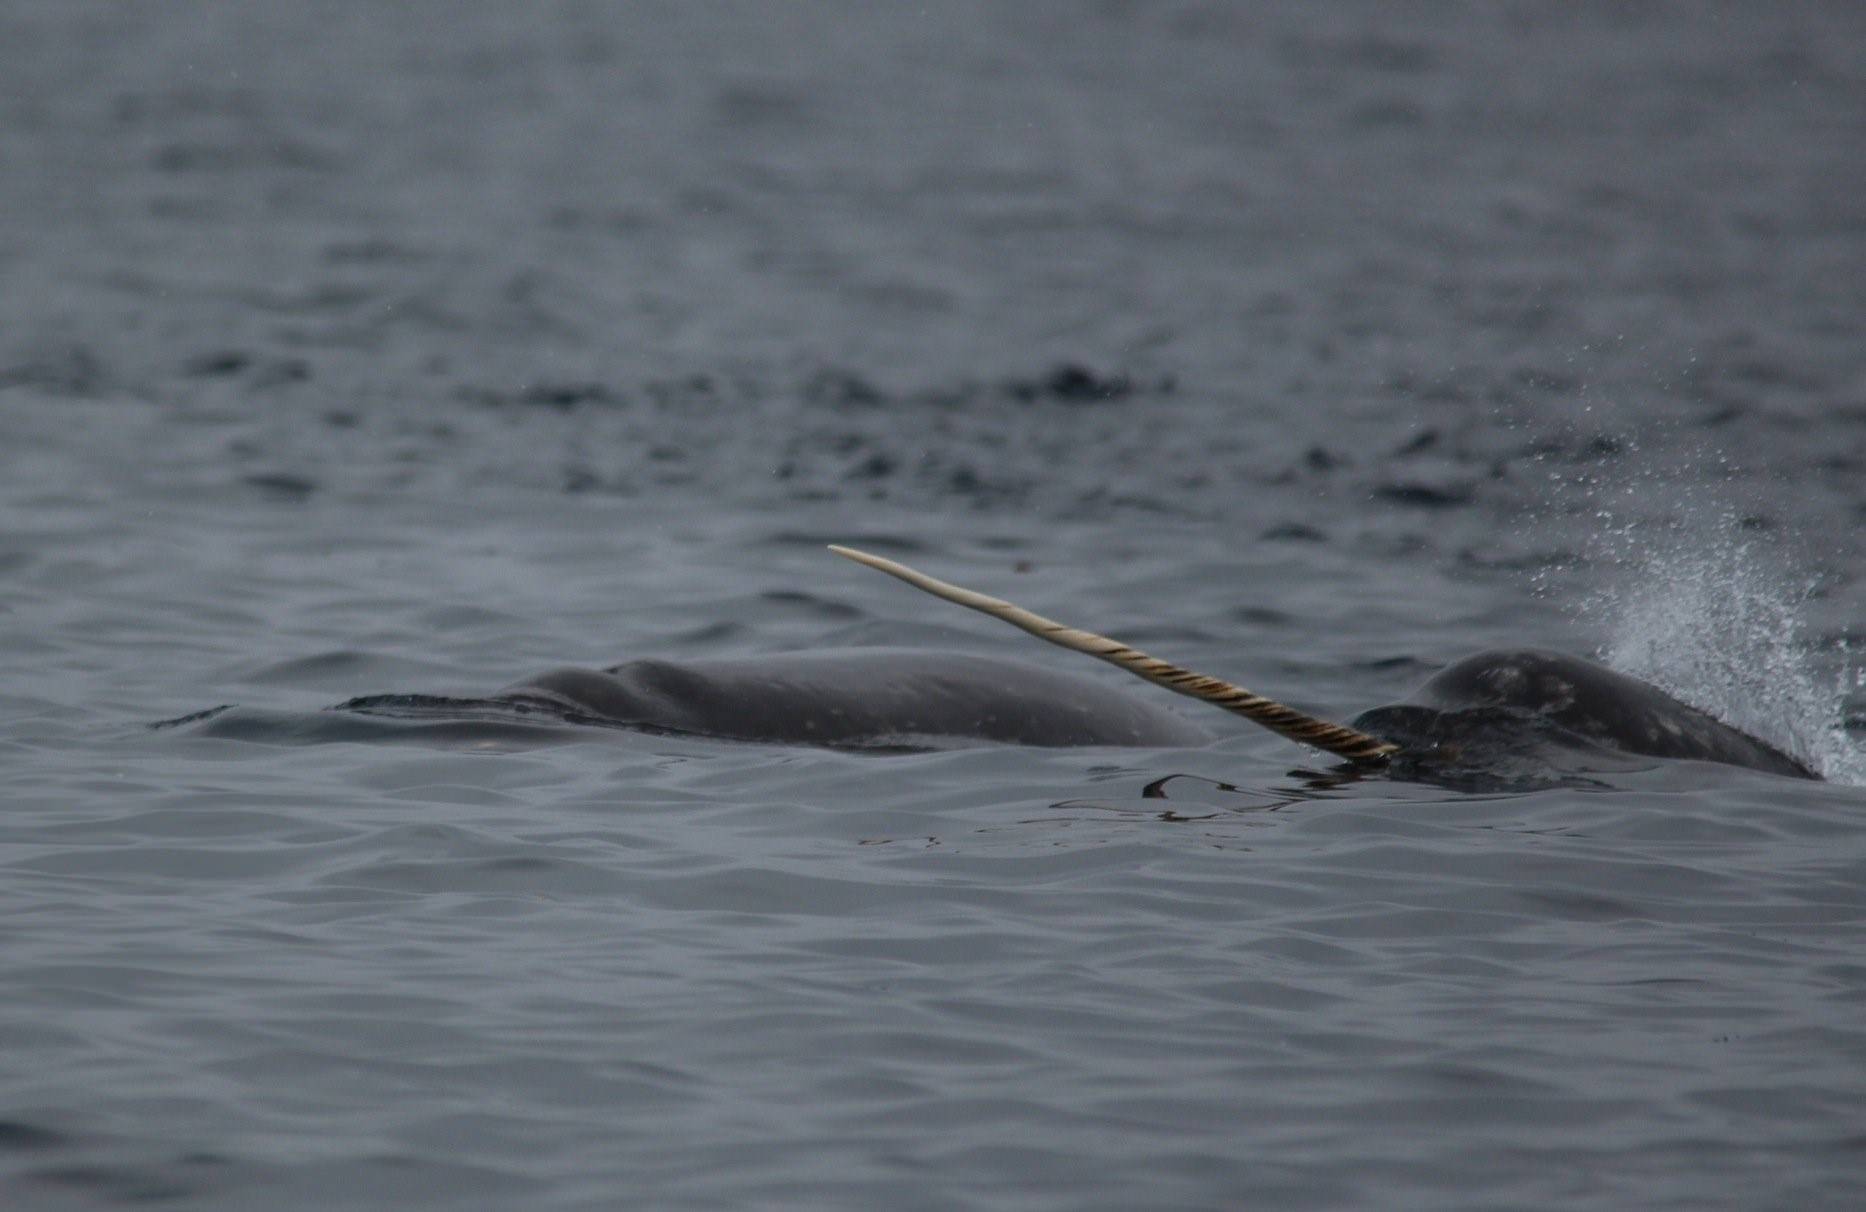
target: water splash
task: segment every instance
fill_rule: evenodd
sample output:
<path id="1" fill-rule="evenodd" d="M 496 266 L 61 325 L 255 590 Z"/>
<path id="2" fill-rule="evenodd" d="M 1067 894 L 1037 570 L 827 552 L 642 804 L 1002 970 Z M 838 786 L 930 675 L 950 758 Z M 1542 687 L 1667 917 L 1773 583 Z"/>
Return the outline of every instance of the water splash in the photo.
<path id="1" fill-rule="evenodd" d="M 1845 731 L 1846 698 L 1866 683 L 1866 671 L 1856 670 L 1848 652 L 1841 648 L 1838 673 L 1825 672 L 1835 654 L 1818 652 L 1806 639 L 1805 608 L 1815 585 L 1786 571 L 1778 545 L 1767 546 L 1733 513 L 1702 514 L 1691 512 L 1670 526 L 1616 522 L 1611 511 L 1602 511 L 1598 545 L 1621 573 L 1584 605 L 1587 614 L 1604 623 L 1610 639 L 1605 655 L 1610 666 L 1648 681 L 1803 760 L 1832 781 L 1866 785 L 1866 750 Z"/>

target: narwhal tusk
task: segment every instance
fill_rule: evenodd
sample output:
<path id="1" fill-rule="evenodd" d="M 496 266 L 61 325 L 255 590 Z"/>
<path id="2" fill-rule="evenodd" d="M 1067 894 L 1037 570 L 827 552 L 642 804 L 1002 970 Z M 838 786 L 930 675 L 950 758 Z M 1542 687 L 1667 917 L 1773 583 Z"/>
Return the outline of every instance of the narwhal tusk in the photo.
<path id="1" fill-rule="evenodd" d="M 1005 601 L 953 585 L 886 558 L 844 546 L 830 545 L 831 552 L 888 574 L 933 595 L 999 619 L 1054 644 L 1110 662 L 1156 685 L 1218 706 L 1288 738 L 1315 747 L 1354 762 L 1376 764 L 1400 750 L 1398 746 L 1352 728 L 1318 718 L 1213 677 L 1185 670 L 1101 635 L 1066 626 Z"/>

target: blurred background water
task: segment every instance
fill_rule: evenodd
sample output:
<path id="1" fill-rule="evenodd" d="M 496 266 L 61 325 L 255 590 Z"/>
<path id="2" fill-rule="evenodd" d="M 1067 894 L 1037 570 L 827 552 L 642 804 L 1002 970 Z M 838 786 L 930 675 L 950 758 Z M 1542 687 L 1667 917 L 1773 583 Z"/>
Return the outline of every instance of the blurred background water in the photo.
<path id="1" fill-rule="evenodd" d="M 0 1187 L 8 1206 L 603 1208 L 1855 1207 L 1866 1173 L 1866 834 L 1859 643 L 1866 488 L 1866 11 L 1854 5 L 971 4 L 9 3 L 0 10 L 0 921 Z M 1809 757 L 1830 779 L 1806 784 L 1724 767 L 1644 762 L 1595 786 L 1482 796 L 1386 780 L 1316 782 L 1316 755 L 1241 728 L 1199 751 L 970 749 L 881 757 L 559 728 L 485 735 L 338 726 L 320 707 L 370 691 L 478 694 L 551 666 L 877 642 L 959 646 L 1105 672 L 828 557 L 828 541 L 857 543 L 1336 717 L 1396 698 L 1450 658 L 1504 643 L 1599 653 Z M 221 727 L 149 731 L 149 722 L 232 701 Z"/>

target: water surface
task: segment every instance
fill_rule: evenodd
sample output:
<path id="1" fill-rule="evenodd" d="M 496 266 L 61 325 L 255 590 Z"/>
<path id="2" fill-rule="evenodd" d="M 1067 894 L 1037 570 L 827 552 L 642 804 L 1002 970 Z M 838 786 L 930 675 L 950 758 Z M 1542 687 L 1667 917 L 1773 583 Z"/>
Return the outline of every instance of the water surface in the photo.
<path id="1" fill-rule="evenodd" d="M 1857 664 L 1866 472 L 1866 95 L 1855 6 L 1413 8 L 1285 5 L 394 5 L 115 6 L 17 2 L 0 19 L 0 585 L 0 920 L 7 922 L 0 1046 L 0 1186 L 10 1207 L 880 1208 L 1851 1208 L 1866 1174 L 1866 819 Z M 825 542 L 862 545 L 1337 718 L 1397 698 L 1449 659 L 1505 643 L 1600 653 L 1821 762 L 1825 784 L 1707 765 L 1634 761 L 1585 785 L 1493 793 L 1329 776 L 1320 756 L 1241 727 L 1187 751 L 970 748 L 888 757 L 566 728 L 389 727 L 320 710 L 361 693 L 481 694 L 551 666 L 885 642 L 1010 653 L 1122 684 L 1122 677 L 831 558 Z M 149 723 L 231 702 L 211 724 L 150 731 Z"/>

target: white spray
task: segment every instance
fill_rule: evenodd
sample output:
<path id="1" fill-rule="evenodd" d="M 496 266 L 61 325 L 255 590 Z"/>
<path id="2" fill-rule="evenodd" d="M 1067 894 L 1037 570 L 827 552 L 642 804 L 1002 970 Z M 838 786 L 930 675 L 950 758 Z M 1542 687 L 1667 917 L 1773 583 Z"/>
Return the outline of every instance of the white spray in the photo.
<path id="1" fill-rule="evenodd" d="M 1615 586 L 1595 594 L 1586 611 L 1605 626 L 1610 640 L 1604 655 L 1610 666 L 1643 679 L 1800 758 L 1832 781 L 1866 785 L 1866 748 L 1855 743 L 1843 727 L 1846 696 L 1866 684 L 1866 671 L 1857 670 L 1843 649 L 1838 674 L 1822 674 L 1823 661 L 1806 642 L 1804 612 L 1814 585 L 1797 581 L 1779 565 L 1779 556 L 1730 514 L 1707 519 L 1695 511 L 1674 527 L 1615 525 L 1606 513 L 1599 541 L 1619 570 Z"/>

